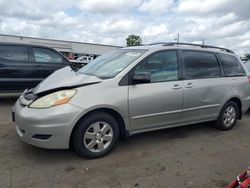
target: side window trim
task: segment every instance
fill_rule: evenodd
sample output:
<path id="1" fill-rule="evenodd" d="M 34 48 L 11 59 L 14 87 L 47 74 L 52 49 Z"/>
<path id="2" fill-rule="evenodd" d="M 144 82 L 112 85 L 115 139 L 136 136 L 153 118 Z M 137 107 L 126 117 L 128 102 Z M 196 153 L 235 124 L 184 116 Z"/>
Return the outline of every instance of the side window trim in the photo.
<path id="1" fill-rule="evenodd" d="M 58 51 L 59 54 L 62 58 L 62 64 L 69 65 L 70 65 L 70 61 L 60 52 Z"/>
<path id="2" fill-rule="evenodd" d="M 183 76 L 183 80 L 189 80 L 204 79 L 208 79 L 219 78 L 223 77 L 224 72 L 223 71 L 222 66 L 216 53 L 214 52 L 204 51 L 200 50 L 184 49 L 180 49 L 180 53 L 182 62 L 182 68 Z M 183 52 L 185 51 L 194 52 L 198 52 L 209 53 L 214 55 L 217 61 L 219 68 L 220 72 L 220 76 L 218 77 L 202 78 L 192 78 L 194 79 L 188 78 L 188 79 L 186 78 L 185 67 L 185 61 L 183 55 L 182 51 Z"/>
<path id="3" fill-rule="evenodd" d="M 33 63 L 34 65 L 35 61 L 33 50 L 33 47 L 31 46 L 26 47 L 28 48 L 28 55 L 29 61 L 32 65 Z"/>
<path id="4" fill-rule="evenodd" d="M 215 55 L 220 67 L 220 69 L 221 77 L 225 77 L 225 75 L 222 63 L 219 57 L 218 52 L 216 52 Z"/>

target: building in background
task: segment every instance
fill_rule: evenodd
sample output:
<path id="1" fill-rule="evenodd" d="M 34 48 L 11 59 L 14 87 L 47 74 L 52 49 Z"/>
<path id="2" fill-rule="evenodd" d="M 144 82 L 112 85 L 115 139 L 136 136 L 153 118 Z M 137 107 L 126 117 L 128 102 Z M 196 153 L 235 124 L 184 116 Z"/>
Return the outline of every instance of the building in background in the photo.
<path id="1" fill-rule="evenodd" d="M 120 48 L 120 46 L 105 45 L 101 44 L 87 43 L 81 42 L 67 41 L 51 39 L 47 39 L 30 37 L 20 36 L 10 35 L 0 34 L 0 42 L 24 43 L 40 45 L 50 47 L 60 52 L 65 56 L 70 59 L 75 59 L 81 56 L 92 56 L 95 58 L 100 55 L 104 54 L 110 51 Z"/>

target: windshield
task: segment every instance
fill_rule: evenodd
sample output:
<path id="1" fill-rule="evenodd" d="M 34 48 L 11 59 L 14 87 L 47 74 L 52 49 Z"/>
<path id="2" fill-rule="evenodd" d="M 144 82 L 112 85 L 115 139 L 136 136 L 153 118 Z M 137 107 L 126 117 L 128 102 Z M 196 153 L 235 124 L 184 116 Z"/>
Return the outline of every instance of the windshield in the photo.
<path id="1" fill-rule="evenodd" d="M 146 51 L 147 50 L 143 50 L 127 49 L 129 50 L 122 49 L 115 51 L 114 51 L 101 56 L 97 58 L 92 62 L 88 64 L 79 70 L 79 73 L 83 74 L 92 75 L 96 76 L 103 79 L 108 78 L 113 78 L 137 59 L 143 55 Z"/>

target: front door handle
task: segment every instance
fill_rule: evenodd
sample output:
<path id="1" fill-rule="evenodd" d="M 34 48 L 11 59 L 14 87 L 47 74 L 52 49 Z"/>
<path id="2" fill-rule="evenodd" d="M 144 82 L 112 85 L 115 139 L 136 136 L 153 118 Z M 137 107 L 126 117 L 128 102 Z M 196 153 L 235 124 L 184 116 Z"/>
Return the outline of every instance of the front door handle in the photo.
<path id="1" fill-rule="evenodd" d="M 172 88 L 173 89 L 175 90 L 183 88 L 178 84 L 174 84 Z"/>
<path id="2" fill-rule="evenodd" d="M 187 88 L 192 88 L 193 86 L 193 84 L 191 83 L 186 83 L 188 84 L 184 87 Z"/>
<path id="3" fill-rule="evenodd" d="M 42 68 L 44 66 L 40 65 L 35 65 L 36 68 Z"/>

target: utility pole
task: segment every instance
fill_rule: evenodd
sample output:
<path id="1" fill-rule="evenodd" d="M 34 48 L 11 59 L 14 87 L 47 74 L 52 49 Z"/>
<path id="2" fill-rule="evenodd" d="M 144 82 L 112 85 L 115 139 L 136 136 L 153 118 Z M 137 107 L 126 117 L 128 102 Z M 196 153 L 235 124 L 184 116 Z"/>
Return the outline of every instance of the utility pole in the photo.
<path id="1" fill-rule="evenodd" d="M 179 32 L 176 39 L 174 39 L 178 42 L 176 43 L 179 43 L 180 36 Z"/>
<path id="2" fill-rule="evenodd" d="M 202 45 L 206 44 L 205 43 L 205 39 L 202 39 Z"/>

